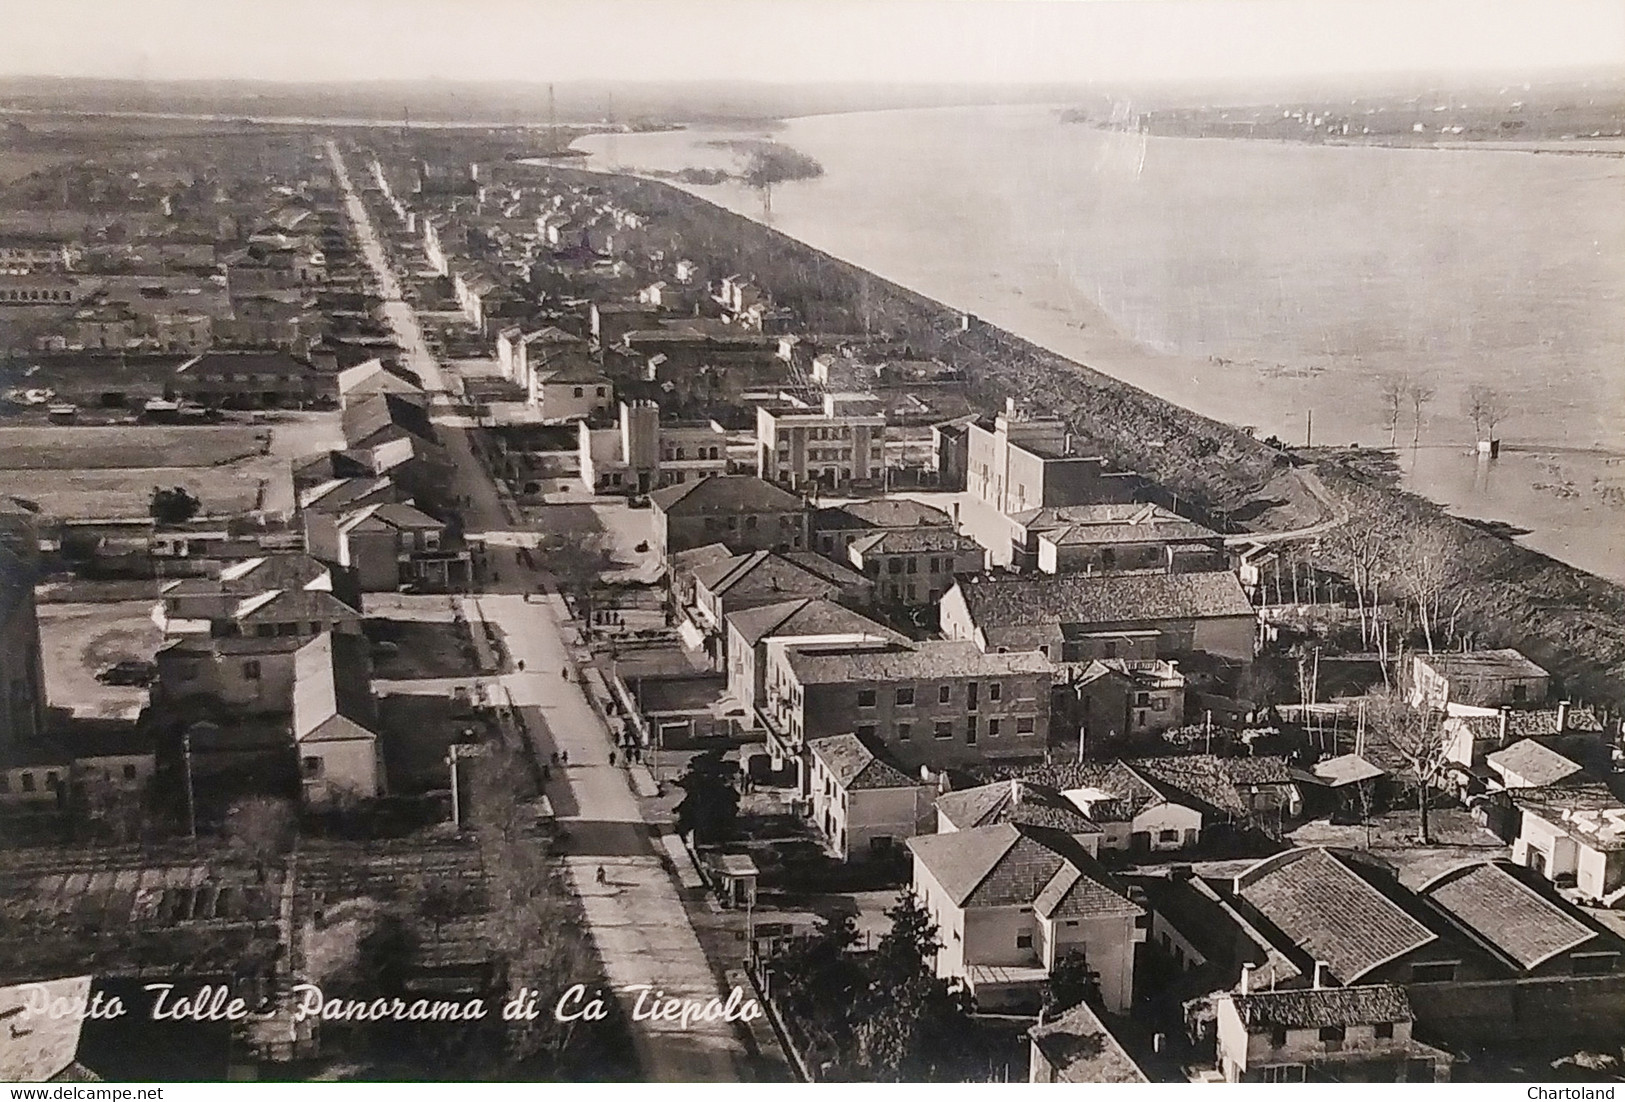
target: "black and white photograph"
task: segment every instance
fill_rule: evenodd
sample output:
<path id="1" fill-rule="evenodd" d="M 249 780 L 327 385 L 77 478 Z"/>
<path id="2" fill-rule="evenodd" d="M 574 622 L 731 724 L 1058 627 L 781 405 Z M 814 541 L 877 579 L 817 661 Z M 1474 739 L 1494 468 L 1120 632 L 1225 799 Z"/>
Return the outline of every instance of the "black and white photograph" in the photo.
<path id="1" fill-rule="evenodd" d="M 1100 1084 L 1165 1093 L 1178 1084 L 1478 1084 L 1502 1098 L 1612 1100 L 1625 1056 L 1625 0 L 0 0 L 0 1085 L 9 1102 L 218 1102 L 248 1092 L 405 1090 L 561 1083 L 601 1096 L 630 1084 Z"/>

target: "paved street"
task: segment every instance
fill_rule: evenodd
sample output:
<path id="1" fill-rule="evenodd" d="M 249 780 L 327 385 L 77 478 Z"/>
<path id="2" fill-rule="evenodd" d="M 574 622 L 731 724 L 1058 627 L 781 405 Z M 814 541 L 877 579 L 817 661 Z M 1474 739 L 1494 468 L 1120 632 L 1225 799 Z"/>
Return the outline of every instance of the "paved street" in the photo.
<path id="1" fill-rule="evenodd" d="M 569 758 L 569 767 L 556 768 L 548 794 L 568 836 L 565 861 L 568 878 L 579 897 L 610 983 L 617 988 L 646 983 L 684 999 L 725 998 L 684 910 L 681 898 L 631 789 L 626 770 L 609 762 L 613 738 L 587 699 L 564 639 L 566 612 L 551 589 L 546 597 L 515 592 L 487 593 L 471 603 L 499 628 L 518 672 L 478 679 L 519 707 L 529 735 L 544 762 L 556 752 Z M 434 423 L 455 464 L 453 492 L 471 499 L 465 510 L 469 534 L 487 538 L 490 562 L 501 576 L 503 590 L 543 589 L 545 579 L 522 564 L 517 548 L 534 545 L 535 534 L 511 528 L 494 483 L 476 457 L 471 434 L 460 419 L 436 417 Z M 671 1023 L 635 1022 L 634 1035 L 645 1076 L 652 1081 L 736 1081 L 747 1077 L 745 1049 L 730 1023 L 692 1023 L 686 1033 Z M 458 381 L 447 378 L 426 347 L 411 308 L 402 299 L 376 233 L 351 184 L 337 147 L 329 142 L 329 153 L 347 194 L 347 208 L 360 233 L 365 256 L 385 288 L 387 313 L 410 366 L 443 403 Z M 597 883 L 598 868 L 605 869 L 607 883 Z"/>

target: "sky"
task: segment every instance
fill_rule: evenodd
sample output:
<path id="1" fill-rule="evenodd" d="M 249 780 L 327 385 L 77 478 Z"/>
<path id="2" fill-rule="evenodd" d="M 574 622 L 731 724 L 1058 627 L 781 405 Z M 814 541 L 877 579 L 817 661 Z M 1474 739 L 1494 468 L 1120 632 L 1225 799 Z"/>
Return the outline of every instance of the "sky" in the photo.
<path id="1" fill-rule="evenodd" d="M 290 81 L 409 79 L 561 81 L 582 80 L 746 80 L 775 82 L 1034 83 L 1295 78 L 1341 74 L 1503 72 L 1609 67 L 1625 72 L 1625 0 L 274 0 L 0 0 L 0 74 L 156 79 L 249 78 Z"/>

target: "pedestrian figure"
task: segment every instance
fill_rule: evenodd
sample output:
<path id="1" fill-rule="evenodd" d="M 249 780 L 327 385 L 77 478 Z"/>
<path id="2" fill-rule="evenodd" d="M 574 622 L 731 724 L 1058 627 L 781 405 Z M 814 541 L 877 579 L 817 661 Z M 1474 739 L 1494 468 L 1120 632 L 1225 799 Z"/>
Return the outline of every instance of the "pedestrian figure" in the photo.
<path id="1" fill-rule="evenodd" d="M 611 751 L 609 755 L 609 763 L 612 767 L 616 764 L 616 760 L 617 756 L 615 752 Z"/>
<path id="2" fill-rule="evenodd" d="M 551 755 L 551 762 L 555 765 L 559 764 L 560 760 L 560 754 L 555 750 Z"/>
<path id="3" fill-rule="evenodd" d="M 523 672 L 525 668 L 524 660 L 520 659 L 521 660 L 517 660 L 516 665 L 518 671 Z"/>
<path id="4" fill-rule="evenodd" d="M 596 877 L 598 884 L 603 885 L 607 883 L 607 876 L 605 868 L 602 866 L 598 866 Z"/>
<path id="5" fill-rule="evenodd" d="M 551 780 L 551 766 L 544 764 L 541 768 L 542 778 L 545 784 Z"/>
<path id="6" fill-rule="evenodd" d="M 561 671 L 561 675 L 564 680 L 568 682 L 570 679 L 569 668 L 566 666 Z"/>
<path id="7" fill-rule="evenodd" d="M 567 751 L 562 751 L 560 755 L 560 760 L 562 765 L 567 767 L 569 759 Z"/>

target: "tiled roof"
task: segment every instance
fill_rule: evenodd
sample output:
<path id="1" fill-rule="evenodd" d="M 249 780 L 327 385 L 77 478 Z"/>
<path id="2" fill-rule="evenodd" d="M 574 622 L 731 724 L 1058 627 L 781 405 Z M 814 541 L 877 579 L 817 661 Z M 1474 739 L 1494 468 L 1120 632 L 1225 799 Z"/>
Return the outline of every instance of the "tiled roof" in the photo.
<path id="1" fill-rule="evenodd" d="M 1030 530 L 1046 529 L 1050 530 L 1072 525 L 1094 525 L 1127 524 L 1139 519 L 1142 523 L 1155 518 L 1178 519 L 1178 515 L 1155 505 L 1144 503 L 1098 503 L 1094 504 L 1035 508 L 1011 514 L 1010 519 Z"/>
<path id="2" fill-rule="evenodd" d="M 1000 824 L 942 834 L 916 836 L 907 843 L 918 859 L 961 908 L 1043 905 L 1046 917 L 1093 917 L 1139 915 L 1143 910 L 1118 892 L 1113 879 L 1074 837 L 1062 831 L 1028 826 Z"/>
<path id="3" fill-rule="evenodd" d="M 802 499 L 755 476 L 747 475 L 715 475 L 657 490 L 649 496 L 654 506 L 670 516 L 724 515 L 755 512 L 792 513 L 805 508 Z"/>
<path id="4" fill-rule="evenodd" d="M 1029 1038 L 1055 1071 L 1055 1081 L 1067 1083 L 1146 1083 L 1147 1077 L 1087 1004 L 1080 1004 L 1047 1022 L 1029 1029 Z"/>
<path id="5" fill-rule="evenodd" d="M 1488 764 L 1504 772 L 1513 774 L 1527 781 L 1530 787 L 1539 787 L 1556 783 L 1582 771 L 1581 765 L 1532 739 L 1524 739 L 1489 755 L 1485 758 Z"/>
<path id="6" fill-rule="evenodd" d="M 292 707 L 293 736 L 297 742 L 318 741 L 342 737 L 369 737 L 369 727 L 375 723 L 375 708 L 370 687 L 370 669 L 365 640 L 323 632 L 310 640 L 296 652 Z"/>
<path id="7" fill-rule="evenodd" d="M 957 533 L 950 528 L 934 527 L 891 529 L 860 537 L 851 544 L 852 549 L 863 555 L 945 552 L 956 553 L 980 550 L 980 545 L 975 540 Z"/>
<path id="8" fill-rule="evenodd" d="M 793 673 L 803 685 L 866 681 L 887 682 L 937 678 L 990 677 L 1026 674 L 1048 674 L 1052 667 L 1039 652 L 984 653 L 968 642 L 929 640 L 908 645 L 870 648 L 851 646 L 823 648 L 811 646 L 792 650 L 787 657 Z"/>
<path id="9" fill-rule="evenodd" d="M 1338 983 L 1350 984 L 1380 966 L 1437 939 L 1436 934 L 1344 860 L 1321 848 L 1295 850 L 1263 859 L 1236 878 L 1236 892 L 1314 960 L 1326 962 Z"/>
<path id="10" fill-rule="evenodd" d="M 1570 914 L 1560 903 L 1541 894 L 1501 864 L 1477 863 L 1447 872 L 1423 887 L 1419 893 L 1462 924 L 1466 928 L 1527 971 L 1535 968 L 1557 954 L 1576 948 L 1599 934 L 1597 930 Z"/>
<path id="11" fill-rule="evenodd" d="M 1236 576 L 1227 571 L 1182 574 L 1083 575 L 1069 574 L 1038 577 L 997 578 L 984 576 L 957 583 L 975 623 L 984 627 L 1055 623 L 1098 624 L 1254 616 L 1255 612 Z"/>
<path id="12" fill-rule="evenodd" d="M 1401 986 L 1383 985 L 1286 990 L 1229 995 L 1245 1025 L 1253 1032 L 1271 1028 L 1306 1029 L 1328 1026 L 1407 1022 L 1415 1019 L 1405 991 Z"/>
<path id="13" fill-rule="evenodd" d="M 1326 785 L 1334 788 L 1377 778 L 1386 775 L 1382 769 L 1358 755 L 1351 753 L 1316 763 L 1313 767 L 1312 774 Z"/>
<path id="14" fill-rule="evenodd" d="M 1065 546 L 1132 544 L 1139 543 L 1191 543 L 1202 545 L 1220 538 L 1218 534 L 1201 525 L 1183 518 L 1159 518 L 1140 523 L 1076 524 L 1044 532 L 1038 538 Z"/>
<path id="15" fill-rule="evenodd" d="M 1513 648 L 1502 648 L 1467 652 L 1421 655 L 1416 656 L 1416 660 L 1448 680 L 1470 682 L 1482 678 L 1531 678 L 1548 676 L 1547 671 Z"/>
<path id="16" fill-rule="evenodd" d="M 855 734 L 840 734 L 808 741 L 808 748 L 824 765 L 844 790 L 870 790 L 915 787 L 921 783 L 888 762 Z"/>
<path id="17" fill-rule="evenodd" d="M 866 581 L 861 574 L 819 556 L 803 553 L 781 553 L 757 551 L 706 564 L 693 572 L 697 583 L 718 597 L 746 592 L 782 594 L 780 599 L 798 596 L 821 596 L 832 587 L 842 589 L 865 586 Z"/>
<path id="18" fill-rule="evenodd" d="M 1070 834 L 1099 834 L 1101 829 L 1060 793 L 1047 787 L 1013 779 L 945 793 L 934 804 L 950 824 L 961 830 L 1002 823 L 1036 826 L 1065 831 Z"/>
<path id="19" fill-rule="evenodd" d="M 945 511 L 908 498 L 882 498 L 848 503 L 844 505 L 819 508 L 813 515 L 812 523 L 815 530 L 842 531 L 878 528 L 886 529 L 931 527 L 952 528 L 953 520 Z"/>
<path id="20" fill-rule="evenodd" d="M 327 591 L 315 590 L 278 590 L 248 598 L 234 611 L 234 618 L 245 621 L 268 620 L 276 622 L 339 619 L 359 619 L 361 614 Z"/>
<path id="21" fill-rule="evenodd" d="M 801 598 L 730 613 L 725 618 L 750 646 L 769 636 L 821 635 L 863 633 L 898 642 L 904 642 L 906 637 L 887 627 L 833 601 L 817 598 Z"/>

